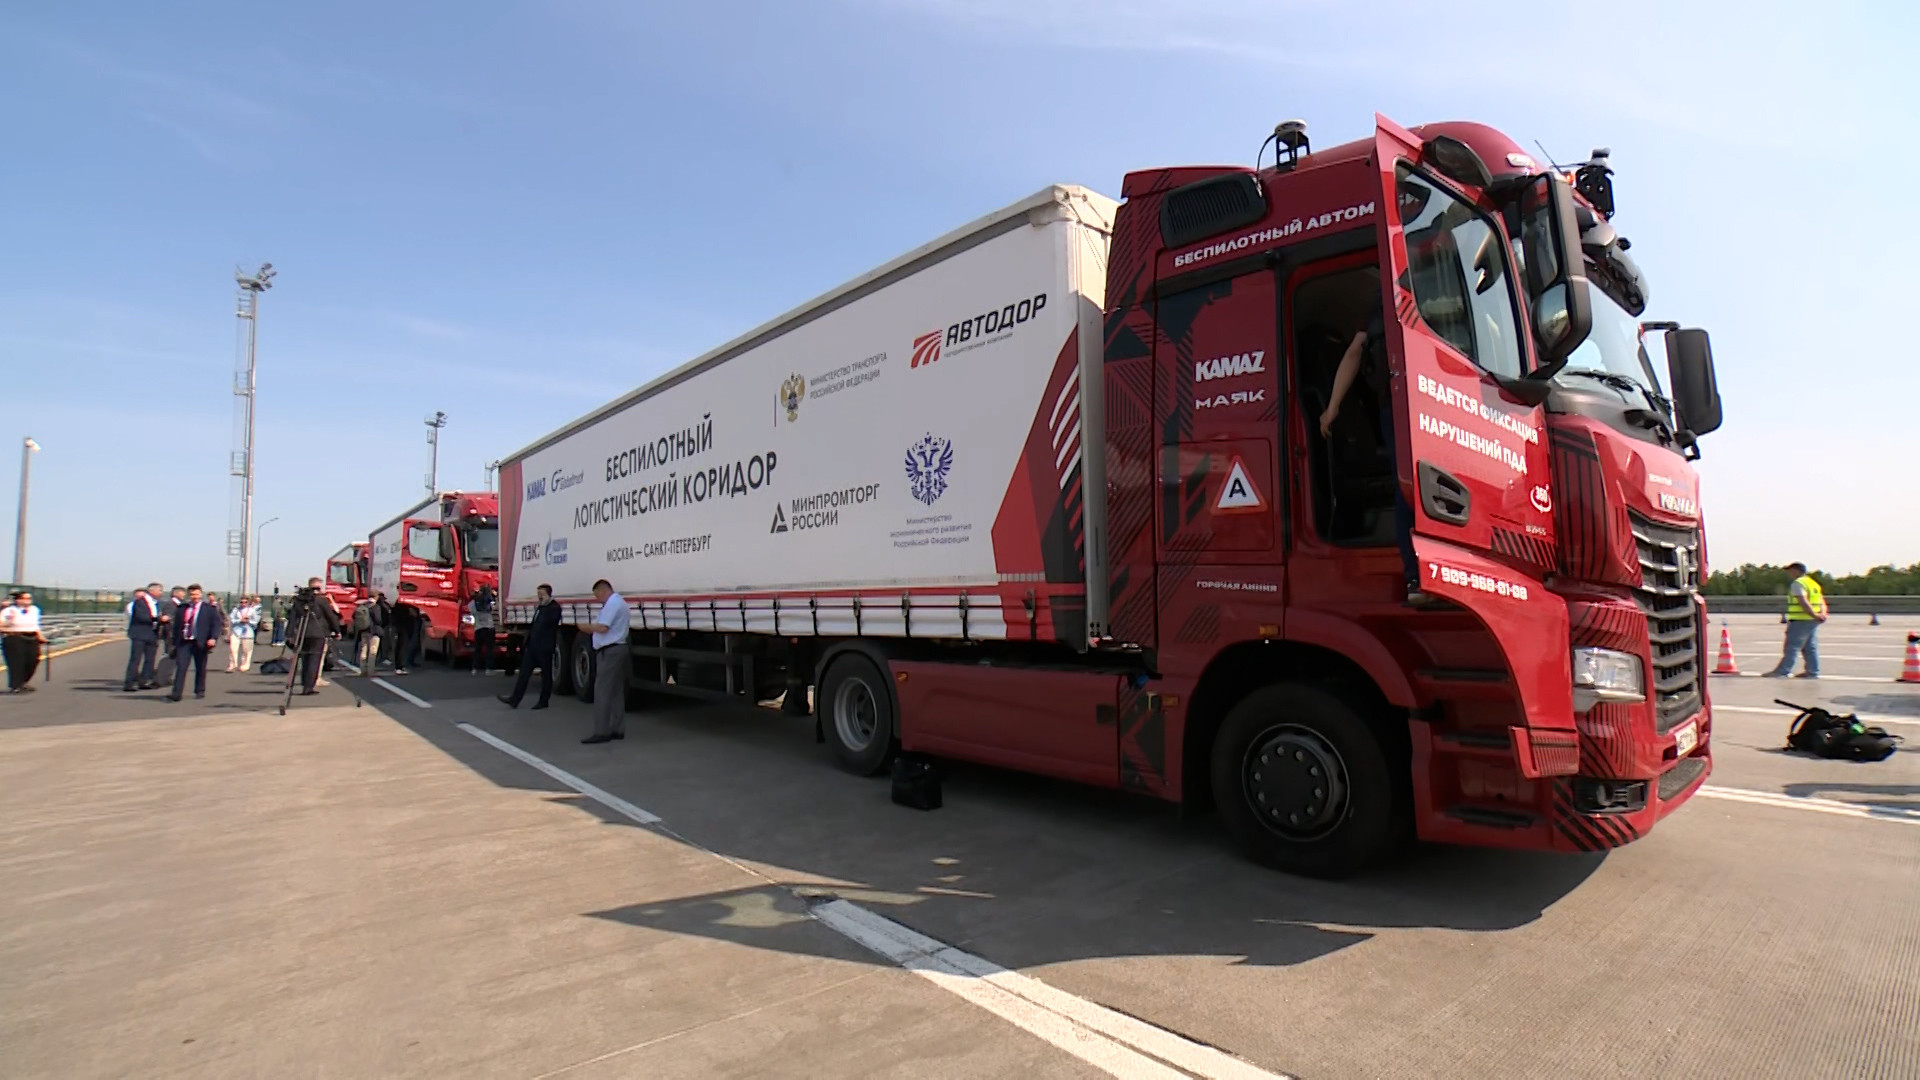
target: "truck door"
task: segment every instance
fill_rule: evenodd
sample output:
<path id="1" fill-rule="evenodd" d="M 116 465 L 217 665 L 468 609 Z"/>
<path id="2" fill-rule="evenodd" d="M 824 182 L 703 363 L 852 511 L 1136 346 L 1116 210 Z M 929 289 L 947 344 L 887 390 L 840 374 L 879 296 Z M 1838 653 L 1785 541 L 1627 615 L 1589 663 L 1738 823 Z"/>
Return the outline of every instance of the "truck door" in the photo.
<path id="1" fill-rule="evenodd" d="M 1539 583 L 1554 561 L 1553 496 L 1543 408 L 1528 405 L 1500 385 L 1525 373 L 1531 352 L 1511 250 L 1499 220 L 1474 204 L 1471 194 L 1424 161 L 1420 138 L 1383 117 L 1377 117 L 1375 161 L 1381 186 L 1380 230 L 1384 324 L 1392 366 L 1399 481 L 1414 507 L 1414 547 L 1419 557 L 1422 589 L 1474 611 L 1496 637 L 1512 670 L 1530 729 L 1572 732 L 1571 667 L 1566 604 Z M 1561 747 L 1559 736 L 1532 742 Z"/>
<path id="2" fill-rule="evenodd" d="M 419 609 L 429 622 L 428 637 L 439 638 L 458 631 L 459 615 L 455 592 L 455 564 L 452 528 L 435 521 L 408 519 L 403 524 L 404 538 L 398 588 L 402 598 Z"/>

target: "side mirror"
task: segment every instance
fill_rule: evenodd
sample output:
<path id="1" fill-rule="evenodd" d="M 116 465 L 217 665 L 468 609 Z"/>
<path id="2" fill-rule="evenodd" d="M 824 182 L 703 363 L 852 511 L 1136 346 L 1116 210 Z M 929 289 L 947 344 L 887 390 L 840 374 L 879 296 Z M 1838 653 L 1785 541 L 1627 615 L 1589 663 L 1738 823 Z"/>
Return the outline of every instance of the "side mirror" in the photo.
<path id="1" fill-rule="evenodd" d="M 1722 411 L 1708 333 L 1704 329 L 1690 328 L 1670 330 L 1666 335 L 1670 382 L 1680 425 L 1695 435 L 1703 435 L 1718 429 L 1723 421 Z"/>
<path id="2" fill-rule="evenodd" d="M 1543 381 L 1554 377 L 1592 330 L 1592 308 L 1572 190 L 1560 175 L 1549 173 L 1534 178 L 1523 200 L 1523 248 L 1526 266 L 1526 282 L 1540 364 L 1528 378 Z"/>

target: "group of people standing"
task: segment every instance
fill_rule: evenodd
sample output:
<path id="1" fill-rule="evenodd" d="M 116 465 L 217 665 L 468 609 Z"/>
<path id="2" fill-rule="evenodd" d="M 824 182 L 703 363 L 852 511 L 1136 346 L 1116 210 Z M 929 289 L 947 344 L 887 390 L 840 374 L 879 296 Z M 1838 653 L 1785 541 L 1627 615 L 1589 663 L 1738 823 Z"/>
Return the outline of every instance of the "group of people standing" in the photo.
<path id="1" fill-rule="evenodd" d="M 157 669 L 162 656 L 173 664 L 171 701 L 182 700 L 189 668 L 193 673 L 195 698 L 205 698 L 207 662 L 223 639 L 229 648 L 227 672 L 245 672 L 251 670 L 254 642 L 266 617 L 257 597 L 245 595 L 230 613 L 198 584 L 166 590 L 157 582 L 136 590 L 127 610 L 129 653 L 122 689 L 126 692 L 161 688 Z"/>

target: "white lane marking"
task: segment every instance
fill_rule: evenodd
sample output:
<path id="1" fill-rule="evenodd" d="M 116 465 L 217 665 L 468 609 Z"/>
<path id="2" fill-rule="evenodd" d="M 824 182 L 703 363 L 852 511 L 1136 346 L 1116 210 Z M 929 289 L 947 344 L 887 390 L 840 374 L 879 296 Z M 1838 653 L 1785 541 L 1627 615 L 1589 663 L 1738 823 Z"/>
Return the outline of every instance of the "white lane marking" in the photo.
<path id="1" fill-rule="evenodd" d="M 646 810 L 636 806 L 469 723 L 456 722 L 454 726 L 508 755 L 536 769 L 579 793 L 600 803 L 640 824 L 658 824 L 662 819 Z"/>
<path id="2" fill-rule="evenodd" d="M 418 707 L 425 709 L 433 708 L 431 703 L 405 690 L 386 679 L 376 677 L 370 681 L 388 690 Z"/>
<path id="3" fill-rule="evenodd" d="M 1734 706 L 1715 704 L 1711 710 L 1716 713 L 1724 712 L 1789 717 L 1799 716 L 1798 711 L 1783 708 Z M 1895 724 L 1920 726 L 1920 718 L 1867 714 L 1859 714 L 1858 719 L 1863 723 L 1873 725 Z"/>
<path id="4" fill-rule="evenodd" d="M 1696 793 L 1706 797 L 1779 808 L 1882 820 L 1920 826 L 1920 809 L 1911 809 L 1851 803 L 1813 797 L 1784 795 L 1777 793 L 1718 787 L 1705 784 Z"/>
<path id="5" fill-rule="evenodd" d="M 339 666 L 343 667 L 350 673 L 354 675 L 359 675 L 363 674 L 362 670 L 356 665 L 346 661 L 335 658 L 335 663 Z"/>
<path id="6" fill-rule="evenodd" d="M 1290 1080 L 1283 1074 L 1268 1072 L 1225 1053 L 1067 993 L 951 947 L 842 899 L 809 907 L 815 920 L 909 971 L 1117 1078 L 1148 1080 Z M 456 721 L 457 728 L 641 825 L 660 825 L 663 819 L 471 724 Z"/>
<path id="7" fill-rule="evenodd" d="M 1801 680 L 1830 682 L 1841 681 L 1867 683 L 1897 683 L 1897 680 L 1885 678 L 1823 674 L 1819 680 Z M 1719 678 L 1735 677 L 1742 678 L 1760 678 L 1764 677 L 1763 673 L 1755 672 L 1744 672 L 1726 673 L 1712 672 L 1713 676 Z"/>
<path id="8" fill-rule="evenodd" d="M 815 919 L 873 952 L 1117 1077 L 1182 1077 L 1188 1075 L 1236 1080 L 1278 1080 L 1279 1076 L 1212 1048 L 1075 996 L 952 947 L 841 899 L 813 907 Z"/>

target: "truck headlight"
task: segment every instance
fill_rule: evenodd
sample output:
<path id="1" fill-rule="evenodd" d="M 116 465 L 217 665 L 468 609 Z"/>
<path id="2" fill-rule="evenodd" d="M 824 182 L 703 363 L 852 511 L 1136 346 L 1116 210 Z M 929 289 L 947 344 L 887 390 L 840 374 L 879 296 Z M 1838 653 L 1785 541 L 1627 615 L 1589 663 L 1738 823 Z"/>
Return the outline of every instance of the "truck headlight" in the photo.
<path id="1" fill-rule="evenodd" d="M 1639 702 L 1645 700 L 1643 668 L 1639 658 L 1631 654 L 1603 648 L 1577 647 L 1572 650 L 1572 681 L 1575 712 L 1586 712 L 1599 703 Z"/>

